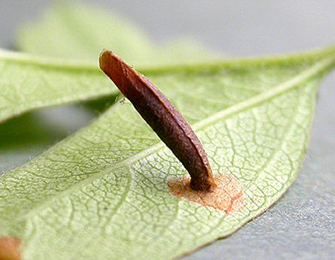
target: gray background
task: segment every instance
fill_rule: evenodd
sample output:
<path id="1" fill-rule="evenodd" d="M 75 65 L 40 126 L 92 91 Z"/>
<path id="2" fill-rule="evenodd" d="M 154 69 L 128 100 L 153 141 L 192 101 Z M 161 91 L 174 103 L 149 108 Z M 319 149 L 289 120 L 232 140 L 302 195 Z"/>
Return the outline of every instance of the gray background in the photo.
<path id="1" fill-rule="evenodd" d="M 97 1 L 92 0 L 95 4 L 105 6 L 127 16 L 145 29 L 155 41 L 162 42 L 168 41 L 182 35 L 191 35 L 199 39 L 208 47 L 230 56 L 251 56 L 299 51 L 331 44 L 335 44 L 335 0 L 282 0 L 278 1 L 260 0 L 233 0 L 229 1 L 189 0 L 159 0 L 127 1 L 123 0 Z M 218 241 L 186 257 L 187 260 L 196 259 L 335 259 L 335 141 L 335 115 L 334 111 L 335 83 L 335 76 L 333 72 L 324 82 L 320 90 L 310 147 L 301 174 L 292 187 L 278 203 L 264 214 L 251 222 L 229 238 Z M 62 107 L 28 114 L 12 120 L 0 126 L 0 172 L 4 172 L 27 161 L 55 143 L 88 123 L 98 113 L 87 109 L 83 105 Z M 12 46 L 17 28 L 25 22 L 38 17 L 39 13 L 49 5 L 49 1 L 25 0 L 0 0 L 0 46 L 8 48 Z"/>

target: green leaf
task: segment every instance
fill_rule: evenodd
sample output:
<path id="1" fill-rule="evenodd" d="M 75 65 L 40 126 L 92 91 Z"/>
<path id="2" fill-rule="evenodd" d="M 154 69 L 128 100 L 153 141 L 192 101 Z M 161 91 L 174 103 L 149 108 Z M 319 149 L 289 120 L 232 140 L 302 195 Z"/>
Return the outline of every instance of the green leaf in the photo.
<path id="1" fill-rule="evenodd" d="M 115 14 L 111 14 L 103 9 L 97 8 L 93 6 L 80 4 L 57 4 L 47 10 L 39 21 L 31 24 L 26 24 L 21 30 L 18 36 L 17 45 L 20 50 L 30 53 L 48 56 L 78 59 L 86 61 L 96 61 L 98 55 L 104 48 L 112 50 L 129 63 L 138 66 L 147 66 L 173 64 L 198 61 L 216 57 L 212 53 L 207 50 L 198 42 L 188 37 L 184 39 L 180 39 L 168 44 L 161 46 L 156 46 L 142 30 L 138 26 L 127 20 Z"/>
<path id="2" fill-rule="evenodd" d="M 38 109 L 57 105 L 61 105 L 111 95 L 117 91 L 98 69 L 96 64 L 95 66 L 72 62 L 54 61 L 34 57 L 27 55 L 1 50 L 0 51 L 0 122 L 25 112 Z"/>
<path id="3" fill-rule="evenodd" d="M 54 106 L 100 98 L 117 93 L 117 89 L 112 87 L 110 83 L 99 69 L 97 64 L 98 56 L 102 49 L 108 47 L 133 64 L 144 66 L 149 65 L 165 65 L 173 63 L 197 61 L 207 59 L 213 56 L 195 41 L 190 39 L 179 40 L 162 47 L 157 47 L 147 40 L 146 35 L 130 22 L 126 21 L 115 15 L 111 16 L 103 10 L 81 5 L 68 4 L 64 5 L 58 4 L 44 14 L 42 20 L 34 25 L 27 25 L 21 31 L 19 38 L 19 48 L 24 51 L 36 54 L 58 58 L 43 58 L 11 52 L 4 50 L 0 50 L 0 123 L 14 116 L 33 110 Z M 58 60 L 63 57 L 76 59 L 77 61 Z"/>
<path id="4" fill-rule="evenodd" d="M 192 124 L 208 153 L 213 170 L 217 174 L 228 174 L 235 177 L 243 187 L 244 207 L 236 212 L 229 214 L 172 195 L 168 187 L 168 181 L 176 179 L 187 174 L 182 166 L 143 121 L 129 103 L 115 105 L 94 123 L 63 141 L 27 164 L 2 176 L 0 180 L 0 235 L 20 238 L 23 242 L 22 251 L 24 259 L 170 259 L 181 256 L 214 240 L 231 234 L 251 219 L 260 214 L 279 199 L 296 178 L 306 150 L 315 102 L 316 91 L 321 79 L 335 64 L 334 48 L 319 52 L 279 58 L 228 61 L 215 64 L 173 67 L 148 71 L 146 75 L 165 93 Z"/>
<path id="5" fill-rule="evenodd" d="M 117 89 L 113 86 L 96 65 L 88 63 L 41 58 L 14 52 L 4 50 L 0 50 L 0 122 L 4 121 L 14 116 L 30 111 L 38 109 L 100 98 L 118 93 Z M 151 69 L 140 69 L 141 72 L 151 71 Z"/>

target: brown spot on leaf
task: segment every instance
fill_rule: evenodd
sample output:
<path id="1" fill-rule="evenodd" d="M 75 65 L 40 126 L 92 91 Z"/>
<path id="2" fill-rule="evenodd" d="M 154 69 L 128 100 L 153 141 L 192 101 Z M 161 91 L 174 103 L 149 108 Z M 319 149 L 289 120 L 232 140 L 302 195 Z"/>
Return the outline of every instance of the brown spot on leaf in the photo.
<path id="1" fill-rule="evenodd" d="M 211 207 L 220 210 L 224 211 L 228 214 L 236 212 L 243 208 L 244 200 L 243 191 L 241 185 L 237 179 L 230 175 L 218 175 L 214 177 L 217 186 L 210 192 L 206 192 L 194 191 L 190 186 L 190 178 L 186 177 L 176 180 L 169 182 L 168 186 L 173 195 L 177 196 L 182 197 L 190 201 L 195 202 L 207 207 Z"/>
<path id="2" fill-rule="evenodd" d="M 21 240 L 16 238 L 4 237 L 2 238 L 0 238 L 0 260 L 19 260 L 21 259 L 21 255 L 19 249 L 21 245 Z"/>

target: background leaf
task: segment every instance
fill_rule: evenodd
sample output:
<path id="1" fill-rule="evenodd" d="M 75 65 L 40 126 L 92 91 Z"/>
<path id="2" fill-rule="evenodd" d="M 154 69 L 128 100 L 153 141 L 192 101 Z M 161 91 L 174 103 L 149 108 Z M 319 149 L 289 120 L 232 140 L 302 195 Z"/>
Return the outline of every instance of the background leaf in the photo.
<path id="1" fill-rule="evenodd" d="M 184 169 L 171 153 L 165 148 L 137 114 L 129 103 L 116 105 L 93 124 L 59 144 L 29 163 L 3 176 L 0 180 L 0 223 L 1 235 L 18 237 L 23 240 L 23 251 L 25 259 L 104 258 L 143 259 L 169 259 L 181 255 L 209 242 L 232 233 L 247 221 L 264 211 L 284 193 L 296 177 L 306 149 L 309 128 L 313 113 L 317 85 L 324 72 L 334 65 L 333 50 L 317 54 L 295 56 L 286 58 L 223 62 L 212 66 L 192 66 L 148 71 L 147 75 L 175 104 L 194 126 L 209 155 L 214 172 L 234 175 L 243 186 L 246 201 L 244 209 L 231 215 L 175 197 L 168 190 L 167 181 L 185 175 Z"/>
<path id="2" fill-rule="evenodd" d="M 136 25 L 122 17 L 115 14 L 111 14 L 102 9 L 90 6 L 67 3 L 57 4 L 46 11 L 39 22 L 28 24 L 22 28 L 18 36 L 17 46 L 22 51 L 46 56 L 70 58 L 96 62 L 99 53 L 104 49 L 111 49 L 126 61 L 131 64 L 137 66 L 149 66 L 185 63 L 211 59 L 218 56 L 207 50 L 197 41 L 189 37 L 179 39 L 164 46 L 158 46 L 149 40 L 149 37 Z"/>
<path id="3" fill-rule="evenodd" d="M 176 64 L 209 59 L 215 56 L 206 50 L 196 41 L 189 39 L 178 40 L 163 47 L 157 47 L 147 39 L 146 35 L 134 25 L 116 15 L 111 15 L 102 10 L 90 6 L 71 4 L 56 4 L 44 14 L 42 20 L 34 25 L 26 25 L 19 35 L 18 45 L 20 50 L 43 56 L 43 58 L 0 50 L 0 122 L 28 111 L 54 106 L 100 98 L 114 94 L 118 92 L 100 71 L 97 64 L 99 53 L 105 48 L 109 48 L 130 62 L 139 66 Z M 78 61 L 63 61 L 58 58 L 69 59 L 75 59 Z M 57 59 L 47 59 L 48 55 Z"/>
<path id="4" fill-rule="evenodd" d="M 110 96 L 118 91 L 108 81 L 98 69 L 97 66 L 85 65 L 71 62 L 53 61 L 37 58 L 22 54 L 5 51 L 0 51 L 0 122 L 17 115 L 29 111 L 47 107 L 94 99 L 105 96 Z"/>

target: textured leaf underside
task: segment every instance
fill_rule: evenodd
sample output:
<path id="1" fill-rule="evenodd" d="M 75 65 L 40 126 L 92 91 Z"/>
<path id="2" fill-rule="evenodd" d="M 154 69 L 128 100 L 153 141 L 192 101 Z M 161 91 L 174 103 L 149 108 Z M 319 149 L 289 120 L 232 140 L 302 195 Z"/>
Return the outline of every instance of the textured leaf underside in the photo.
<path id="1" fill-rule="evenodd" d="M 140 70 L 154 82 L 171 100 L 193 126 L 204 145 L 215 173 L 233 175 L 242 185 L 245 199 L 243 208 L 237 212 L 229 214 L 173 196 L 168 189 L 168 182 L 187 175 L 183 167 L 136 113 L 131 104 L 116 104 L 91 125 L 63 141 L 28 163 L 0 177 L 0 236 L 22 239 L 21 251 L 24 259 L 169 259 L 181 256 L 220 237 L 229 235 L 273 204 L 290 186 L 297 175 L 306 150 L 317 88 L 322 77 L 334 64 L 334 49 L 307 54 L 279 58 L 227 61 L 186 66 L 167 66 L 211 57 L 201 47 L 188 43 L 175 43 L 168 47 L 157 48 L 135 27 L 128 22 L 99 10 L 75 5 L 56 5 L 38 22 L 23 29 L 19 35 L 18 45 L 20 49 L 33 54 L 77 59 L 94 63 L 101 48 L 110 48 L 139 70 L 142 66 L 165 65 L 164 67 Z M 43 59 L 1 51 L 0 56 L 0 121 L 30 110 L 106 96 L 115 93 L 115 89 L 95 65 Z"/>
<path id="2" fill-rule="evenodd" d="M 322 76 L 334 63 L 333 55 L 300 55 L 275 60 L 267 59 L 225 62 L 211 66 L 193 66 L 149 71 L 145 74 L 167 95 L 193 126 L 204 145 L 215 173 L 233 175 L 242 185 L 245 197 L 244 208 L 229 215 L 224 212 L 203 206 L 172 195 L 167 186 L 168 181 L 187 175 L 184 168 L 141 119 L 129 103 L 115 105 L 94 123 L 23 166 L 4 175 L 0 180 L 0 235 L 22 238 L 23 243 L 22 250 L 24 259 L 155 259 L 169 259 L 180 256 L 216 239 L 230 234 L 273 204 L 287 189 L 296 177 L 305 153 L 314 107 L 316 91 Z"/>

